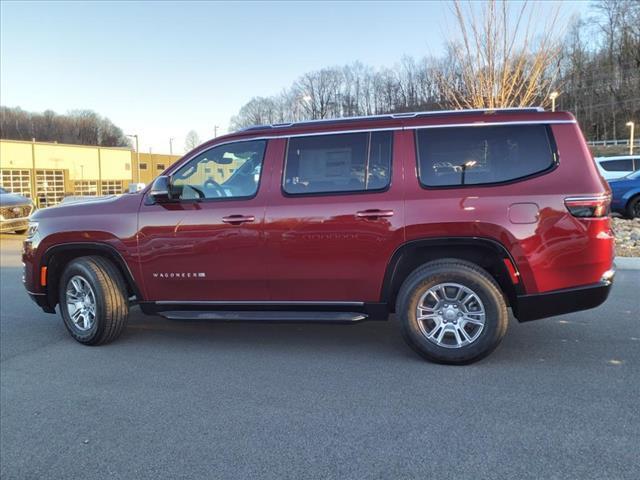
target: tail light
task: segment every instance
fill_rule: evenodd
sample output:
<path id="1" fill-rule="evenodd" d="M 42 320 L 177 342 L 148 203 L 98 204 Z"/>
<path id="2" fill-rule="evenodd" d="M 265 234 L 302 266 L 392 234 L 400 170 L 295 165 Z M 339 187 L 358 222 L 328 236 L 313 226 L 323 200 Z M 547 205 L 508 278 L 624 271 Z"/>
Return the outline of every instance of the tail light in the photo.
<path id="1" fill-rule="evenodd" d="M 609 194 L 603 194 L 603 195 L 572 197 L 565 198 L 564 202 L 567 209 L 574 217 L 587 218 L 596 218 L 608 216 L 611 199 Z"/>

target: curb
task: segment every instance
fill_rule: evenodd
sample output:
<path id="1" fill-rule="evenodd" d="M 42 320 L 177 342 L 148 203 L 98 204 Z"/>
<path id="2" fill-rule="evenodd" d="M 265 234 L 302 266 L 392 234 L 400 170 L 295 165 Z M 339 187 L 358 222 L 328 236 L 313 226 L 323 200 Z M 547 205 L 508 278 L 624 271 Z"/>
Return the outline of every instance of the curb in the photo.
<path id="1" fill-rule="evenodd" d="M 615 257 L 615 263 L 616 269 L 623 270 L 640 270 L 640 257 Z"/>

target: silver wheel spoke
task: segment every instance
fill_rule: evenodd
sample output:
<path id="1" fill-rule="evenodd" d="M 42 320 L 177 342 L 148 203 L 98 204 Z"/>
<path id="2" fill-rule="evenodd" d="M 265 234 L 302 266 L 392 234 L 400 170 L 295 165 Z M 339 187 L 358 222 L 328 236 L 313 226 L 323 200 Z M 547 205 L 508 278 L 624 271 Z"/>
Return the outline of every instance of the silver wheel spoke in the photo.
<path id="1" fill-rule="evenodd" d="M 478 295 L 471 289 L 463 285 L 455 283 L 441 283 L 430 288 L 420 297 L 416 311 L 416 318 L 422 334 L 430 341 L 441 347 L 450 348 L 460 348 L 470 344 L 477 340 L 484 328 L 485 320 L 485 311 L 484 306 Z"/>
<path id="2" fill-rule="evenodd" d="M 464 328 L 462 327 L 461 327 L 456 330 L 461 334 L 465 343 L 471 343 L 471 339 Z"/>
<path id="3" fill-rule="evenodd" d="M 76 275 L 67 282 L 66 294 L 67 312 L 72 323 L 78 330 L 85 331 L 89 330 L 93 326 L 96 315 L 96 299 L 92 288 L 88 281 L 80 275 Z"/>

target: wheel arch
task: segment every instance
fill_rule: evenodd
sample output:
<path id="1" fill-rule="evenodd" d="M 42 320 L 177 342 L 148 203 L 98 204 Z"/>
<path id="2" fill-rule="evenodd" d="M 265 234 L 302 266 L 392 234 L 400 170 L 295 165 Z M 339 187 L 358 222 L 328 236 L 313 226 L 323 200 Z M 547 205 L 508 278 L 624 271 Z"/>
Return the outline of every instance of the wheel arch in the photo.
<path id="1" fill-rule="evenodd" d="M 59 280 L 65 267 L 74 259 L 86 256 L 99 256 L 107 259 L 111 261 L 121 274 L 125 282 L 129 296 L 135 295 L 138 301 L 143 299 L 141 293 L 127 264 L 118 250 L 114 247 L 105 243 L 87 242 L 70 243 L 51 246 L 46 250 L 41 259 L 40 266 L 47 266 L 47 299 L 50 307 L 54 309 L 58 301 L 58 296 Z"/>
<path id="2" fill-rule="evenodd" d="M 404 280 L 418 267 L 430 261 L 446 258 L 456 258 L 472 262 L 487 270 L 498 283 L 509 305 L 515 304 L 516 297 L 525 293 L 521 280 L 514 284 L 512 280 L 512 274 L 520 280 L 520 274 L 515 261 L 505 246 L 496 240 L 482 237 L 439 237 L 411 240 L 398 247 L 388 262 L 381 291 L 380 301 L 388 304 L 390 309 L 394 310 L 396 298 Z M 514 271 L 510 273 L 507 262 L 513 266 Z"/>
<path id="3" fill-rule="evenodd" d="M 624 206 L 624 211 L 625 215 L 628 214 L 629 208 L 634 200 L 640 198 L 640 189 L 638 190 L 632 191 L 625 203 Z"/>

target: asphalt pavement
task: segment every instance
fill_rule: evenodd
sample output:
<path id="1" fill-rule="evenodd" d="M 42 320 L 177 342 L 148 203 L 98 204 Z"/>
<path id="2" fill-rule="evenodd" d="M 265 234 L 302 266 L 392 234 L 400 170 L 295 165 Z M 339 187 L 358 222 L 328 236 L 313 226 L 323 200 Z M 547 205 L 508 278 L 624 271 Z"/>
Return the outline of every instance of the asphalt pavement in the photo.
<path id="1" fill-rule="evenodd" d="M 28 298 L 21 283 L 20 241 L 11 235 L 0 236 L 0 478 L 5 479 L 183 478 L 260 479 L 402 479 L 407 478 L 640 479 L 640 270 L 619 270 L 610 299 L 598 309 L 522 324 L 513 321 L 501 346 L 485 360 L 463 368 L 425 363 L 403 343 L 396 321 L 340 325 L 303 325 L 178 322 L 143 315 L 135 308 L 124 336 L 110 346 L 85 347 L 71 339 L 58 316 L 43 313 Z"/>

